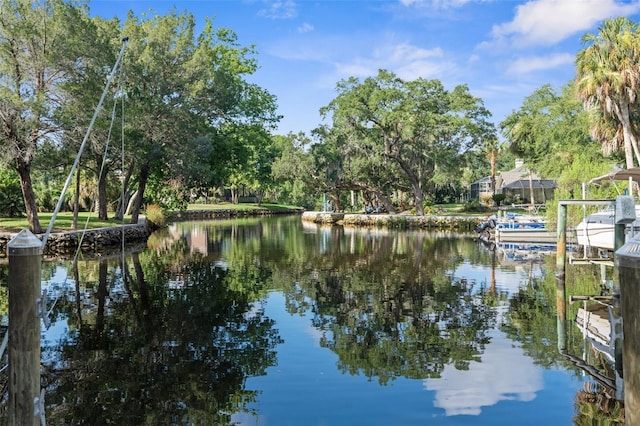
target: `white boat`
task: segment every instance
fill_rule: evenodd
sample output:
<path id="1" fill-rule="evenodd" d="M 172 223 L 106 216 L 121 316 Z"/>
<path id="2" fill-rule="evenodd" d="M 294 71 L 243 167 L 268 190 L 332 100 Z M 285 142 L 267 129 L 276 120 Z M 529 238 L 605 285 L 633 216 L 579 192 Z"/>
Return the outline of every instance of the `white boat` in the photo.
<path id="1" fill-rule="evenodd" d="M 548 230 L 545 223 L 542 219 L 533 217 L 521 217 L 519 218 L 497 223 L 495 230 L 495 237 L 496 241 L 505 243 L 509 242 L 516 243 L 557 243 L 557 233 Z"/>
<path id="2" fill-rule="evenodd" d="M 612 208 L 589 215 L 578 224 L 575 229 L 578 244 L 584 246 L 614 251 L 614 241 L 615 237 L 614 232 L 614 226 L 615 210 Z M 625 233 L 625 241 L 640 231 L 640 205 L 635 206 L 637 220 L 626 226 Z"/>
<path id="3" fill-rule="evenodd" d="M 496 242 L 523 243 L 557 243 L 557 237 L 556 233 L 547 229 L 545 221 L 541 217 L 535 216 L 522 215 L 513 213 L 507 213 L 507 217 L 500 220 L 493 214 L 488 220 L 477 228 L 477 232 L 484 234 L 485 238 L 495 240 Z"/>
<path id="4" fill-rule="evenodd" d="M 578 245 L 612 251 L 614 250 L 615 210 L 615 201 L 612 205 L 601 211 L 588 215 L 576 226 L 575 231 Z M 630 189 L 632 189 L 631 181 L 640 181 L 640 168 L 619 170 L 591 180 L 588 184 L 595 184 L 609 180 L 630 180 Z M 625 241 L 640 231 L 640 205 L 635 205 L 635 212 L 636 220 L 630 224 L 626 224 Z"/>

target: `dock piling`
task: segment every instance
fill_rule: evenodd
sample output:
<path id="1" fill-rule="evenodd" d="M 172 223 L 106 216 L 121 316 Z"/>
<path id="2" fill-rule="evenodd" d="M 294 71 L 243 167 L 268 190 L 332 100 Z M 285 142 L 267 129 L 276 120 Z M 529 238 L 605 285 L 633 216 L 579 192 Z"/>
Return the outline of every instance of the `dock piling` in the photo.
<path id="1" fill-rule="evenodd" d="M 40 297 L 41 279 L 42 242 L 28 230 L 24 229 L 7 244 L 9 263 L 8 285 L 9 295 L 8 353 L 9 363 L 9 392 L 8 425 L 41 425 L 41 419 L 38 404 L 41 395 L 40 386 L 40 363 L 41 359 L 40 342 L 40 318 L 37 313 L 37 305 Z"/>

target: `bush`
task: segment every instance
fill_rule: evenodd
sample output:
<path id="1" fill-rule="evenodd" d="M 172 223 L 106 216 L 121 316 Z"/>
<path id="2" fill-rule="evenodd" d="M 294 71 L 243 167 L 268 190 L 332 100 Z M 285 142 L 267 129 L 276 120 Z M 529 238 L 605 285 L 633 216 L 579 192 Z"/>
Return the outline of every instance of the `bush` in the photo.
<path id="1" fill-rule="evenodd" d="M 147 221 L 151 222 L 155 226 L 160 228 L 166 226 L 166 218 L 163 209 L 159 205 L 155 204 L 149 204 L 145 206 L 145 214 Z"/>
<path id="2" fill-rule="evenodd" d="M 500 193 L 497 193 L 492 195 L 492 198 L 496 205 L 496 206 L 500 206 L 503 201 L 504 201 L 506 197 L 505 195 Z"/>
<path id="3" fill-rule="evenodd" d="M 478 200 L 474 199 L 469 201 L 463 206 L 462 210 L 465 212 L 485 212 L 489 209 L 485 205 Z"/>
<path id="4" fill-rule="evenodd" d="M 25 212 L 19 178 L 16 172 L 11 170 L 0 169 L 0 216 L 11 217 L 21 216 Z"/>

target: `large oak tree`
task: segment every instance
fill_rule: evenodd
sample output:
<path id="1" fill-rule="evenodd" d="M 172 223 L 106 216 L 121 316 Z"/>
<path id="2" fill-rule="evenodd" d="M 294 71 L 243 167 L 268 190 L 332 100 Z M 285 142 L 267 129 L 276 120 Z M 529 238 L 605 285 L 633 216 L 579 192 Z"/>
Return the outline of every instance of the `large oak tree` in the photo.
<path id="1" fill-rule="evenodd" d="M 367 78 L 362 82 L 352 77 L 337 84 L 338 96 L 321 111 L 326 115 L 332 114 L 333 126 L 345 135 L 345 140 L 360 151 L 361 155 L 382 160 L 397 166 L 412 189 L 417 214 L 422 215 L 424 211 L 423 203 L 426 191 L 433 191 L 437 183 L 459 174 L 465 152 L 476 147 L 485 140 L 495 139 L 495 128 L 488 120 L 490 114 L 480 99 L 472 96 L 466 85 L 459 85 L 450 91 L 446 90 L 440 81 L 421 78 L 413 81 L 406 81 L 385 70 L 380 70 L 377 76 Z"/>

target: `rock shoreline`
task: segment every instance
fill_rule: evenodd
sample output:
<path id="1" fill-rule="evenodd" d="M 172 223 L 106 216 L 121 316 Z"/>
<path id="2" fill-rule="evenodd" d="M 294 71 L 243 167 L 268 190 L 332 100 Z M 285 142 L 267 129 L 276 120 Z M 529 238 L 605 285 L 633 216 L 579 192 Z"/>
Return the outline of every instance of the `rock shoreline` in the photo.
<path id="1" fill-rule="evenodd" d="M 346 226 L 371 227 L 380 227 L 400 229 L 428 229 L 449 230 L 470 231 L 474 230 L 477 225 L 486 220 L 484 216 L 422 216 L 395 214 L 350 214 L 323 212 L 304 212 L 302 215 L 302 220 L 319 224 L 334 224 Z"/>
<path id="2" fill-rule="evenodd" d="M 123 237 L 126 245 L 129 246 L 133 244 L 139 245 L 140 242 L 145 242 L 148 237 L 155 228 L 144 223 L 139 223 L 110 227 L 91 229 L 85 231 L 81 230 L 65 232 L 50 233 L 46 245 L 43 250 L 43 256 L 47 256 L 66 257 L 75 253 L 80 243 L 82 253 L 100 253 L 105 251 L 109 248 L 118 247 L 122 245 Z M 7 257 L 7 243 L 18 233 L 12 233 L 4 232 L 0 234 L 0 258 Z M 36 237 L 42 240 L 44 234 L 36 234 Z"/>
<path id="3" fill-rule="evenodd" d="M 290 215 L 303 213 L 303 209 L 273 210 L 266 209 L 246 210 L 221 209 L 219 210 L 193 210 L 166 212 L 166 218 L 167 222 L 181 221 L 202 220 L 241 217 L 257 217 L 281 215 Z"/>

